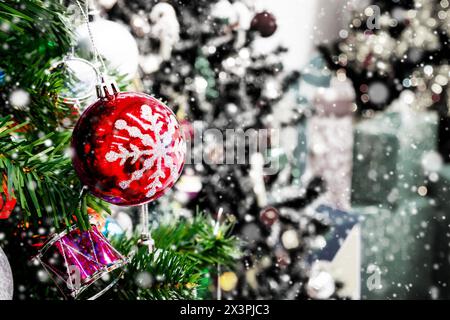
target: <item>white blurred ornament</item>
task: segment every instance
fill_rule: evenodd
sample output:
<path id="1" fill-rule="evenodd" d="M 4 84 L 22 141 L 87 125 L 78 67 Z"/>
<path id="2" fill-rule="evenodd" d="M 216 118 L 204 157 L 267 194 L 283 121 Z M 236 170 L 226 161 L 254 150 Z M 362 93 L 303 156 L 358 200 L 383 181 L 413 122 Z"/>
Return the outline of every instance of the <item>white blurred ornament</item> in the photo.
<path id="1" fill-rule="evenodd" d="M 139 37 L 143 37 L 148 34 L 150 33 L 151 29 L 150 25 L 146 18 L 138 14 L 133 14 L 133 15 L 130 20 L 130 25 L 134 33 Z"/>
<path id="2" fill-rule="evenodd" d="M 238 113 L 239 109 L 237 105 L 233 103 L 227 103 L 225 106 L 225 110 L 226 110 L 228 114 L 232 115 L 236 115 Z"/>
<path id="3" fill-rule="evenodd" d="M 147 289 L 145 288 L 150 288 L 153 283 L 154 280 L 151 274 L 147 272 L 144 271 L 137 274 L 135 280 L 136 284 L 141 288 Z"/>
<path id="4" fill-rule="evenodd" d="M 264 180 L 264 162 L 265 162 L 263 154 L 258 152 L 254 152 L 250 157 L 250 167 L 249 176 L 253 186 L 253 190 L 256 197 L 257 203 L 259 207 L 265 207 L 267 204 L 267 197 L 265 185 Z"/>
<path id="5" fill-rule="evenodd" d="M 318 299 L 322 300 L 327 299 L 331 297 L 335 291 L 335 282 L 332 276 L 328 271 L 329 267 L 329 263 L 324 261 L 318 261 L 312 266 L 310 276 L 307 285 L 307 292 L 310 297 L 314 299 Z"/>
<path id="6" fill-rule="evenodd" d="M 161 2 L 155 5 L 152 9 L 150 14 L 151 28 L 151 36 L 160 40 L 160 49 L 159 53 L 162 59 L 166 61 L 170 59 L 173 47 L 179 40 L 180 26 L 176 14 L 175 10 L 169 3 Z"/>
<path id="7" fill-rule="evenodd" d="M 285 248 L 289 250 L 292 249 L 296 249 L 300 244 L 299 238 L 296 230 L 288 230 L 284 232 L 281 237 L 282 243 Z"/>
<path id="8" fill-rule="evenodd" d="M 270 100 L 275 100 L 282 96 L 282 90 L 280 82 L 276 79 L 274 78 L 268 78 L 265 83 L 262 94 L 264 97 Z"/>
<path id="9" fill-rule="evenodd" d="M 243 77 L 246 73 L 247 69 L 251 64 L 251 60 L 250 55 L 247 55 L 245 49 L 241 49 L 238 54 L 238 55 L 228 57 L 228 58 L 222 61 L 222 66 L 224 69 L 224 71 L 231 73 L 239 77 Z"/>
<path id="10" fill-rule="evenodd" d="M 111 216 L 115 221 L 117 224 L 123 231 L 127 236 L 131 236 L 133 231 L 133 223 L 131 218 L 130 215 L 123 211 L 113 211 L 112 215 Z"/>
<path id="11" fill-rule="evenodd" d="M 135 77 L 138 69 L 139 56 L 138 47 L 135 39 L 123 24 L 96 17 L 93 22 L 89 23 L 95 45 L 99 53 L 106 61 L 107 66 L 116 70 L 119 75 L 124 75 L 126 80 L 130 80 Z M 76 28 L 76 40 L 78 51 L 81 57 L 88 59 L 93 56 L 93 50 L 86 24 L 83 24 Z"/>
<path id="12" fill-rule="evenodd" d="M 149 74 L 156 72 L 159 68 L 160 64 L 162 63 L 162 59 L 160 55 L 158 54 L 151 53 L 149 54 L 141 57 L 139 63 L 144 73 Z"/>
<path id="13" fill-rule="evenodd" d="M 411 105 L 415 102 L 416 99 L 415 94 L 412 90 L 403 90 L 400 95 L 400 100 L 404 103 L 410 106 Z"/>
<path id="14" fill-rule="evenodd" d="M 203 95 L 205 94 L 208 87 L 208 83 L 207 80 L 203 77 L 199 75 L 198 75 L 196 76 L 195 76 L 193 84 L 194 84 L 195 91 L 199 94 Z"/>
<path id="15" fill-rule="evenodd" d="M 430 151 L 426 153 L 423 156 L 421 161 L 422 167 L 425 171 L 432 172 L 437 172 L 441 169 L 443 165 L 443 161 L 442 157 L 438 152 L 434 151 Z"/>
<path id="16" fill-rule="evenodd" d="M 370 101 L 375 104 L 379 104 L 377 105 L 383 104 L 388 100 L 389 96 L 389 89 L 388 89 L 386 84 L 382 82 L 378 81 L 377 81 L 370 84 L 369 85 L 368 93 Z"/>
<path id="17" fill-rule="evenodd" d="M 0 246 L 0 300 L 12 300 L 13 294 L 13 280 L 11 268 L 8 260 L 4 252 Z"/>
<path id="18" fill-rule="evenodd" d="M 25 110 L 27 109 L 30 102 L 30 98 L 29 93 L 22 89 L 15 89 L 11 94 L 9 98 L 10 103 L 13 107 L 14 108 L 18 110 Z"/>
<path id="19" fill-rule="evenodd" d="M 238 29 L 248 30 L 250 28 L 251 20 L 253 19 L 253 15 L 249 9 L 244 3 L 240 2 L 234 2 L 232 6 L 237 14 L 237 17 Z"/>
<path id="20" fill-rule="evenodd" d="M 184 193 L 191 199 L 195 197 L 201 190 L 202 188 L 202 184 L 201 177 L 197 175 L 191 174 L 183 174 L 175 185 L 175 188 L 179 191 Z"/>
<path id="21" fill-rule="evenodd" d="M 106 10 L 110 10 L 117 2 L 119 0 L 97 0 L 97 2 L 100 6 Z"/>
<path id="22" fill-rule="evenodd" d="M 238 15 L 235 7 L 227 0 L 220 0 L 212 6 L 210 15 L 215 19 L 223 20 L 227 25 L 233 25 L 237 23 L 238 21 Z"/>

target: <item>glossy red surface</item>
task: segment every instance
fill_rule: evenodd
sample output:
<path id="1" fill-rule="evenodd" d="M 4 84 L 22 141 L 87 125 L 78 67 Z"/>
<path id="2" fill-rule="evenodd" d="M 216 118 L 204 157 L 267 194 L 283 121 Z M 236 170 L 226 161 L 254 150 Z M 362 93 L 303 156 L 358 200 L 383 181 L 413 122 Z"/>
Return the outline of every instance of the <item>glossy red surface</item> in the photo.
<path id="1" fill-rule="evenodd" d="M 11 213 L 14 209 L 17 201 L 14 197 L 10 195 L 8 191 L 7 178 L 5 174 L 3 176 L 3 180 L 2 187 L 3 193 L 0 194 L 0 219 L 7 219 L 9 218 Z"/>
<path id="2" fill-rule="evenodd" d="M 274 34 L 277 29 L 277 25 L 276 20 L 274 15 L 266 11 L 264 11 L 255 15 L 251 22 L 251 29 L 254 30 L 258 31 L 262 37 L 269 37 Z"/>
<path id="3" fill-rule="evenodd" d="M 163 195 L 176 181 L 180 175 L 185 161 L 186 146 L 182 131 L 172 111 L 157 99 L 143 93 L 121 92 L 106 98 L 100 99 L 85 110 L 74 128 L 72 141 L 73 153 L 73 164 L 80 179 L 94 195 L 116 205 L 137 205 L 152 201 Z"/>

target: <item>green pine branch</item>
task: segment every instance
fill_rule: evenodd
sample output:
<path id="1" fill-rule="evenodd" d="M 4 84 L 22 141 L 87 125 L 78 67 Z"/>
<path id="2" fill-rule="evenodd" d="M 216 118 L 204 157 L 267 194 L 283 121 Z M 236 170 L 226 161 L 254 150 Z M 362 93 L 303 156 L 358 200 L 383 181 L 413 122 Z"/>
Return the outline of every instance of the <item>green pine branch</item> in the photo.
<path id="1" fill-rule="evenodd" d="M 65 8 L 58 1 L 26 0 L 0 0 L 0 44 L 0 67 L 7 75 L 7 82 L 0 87 L 0 95 L 6 99 L 0 100 L 0 180 L 6 179 L 9 194 L 16 198 L 26 220 L 51 220 L 58 227 L 68 226 L 76 222 L 83 229 L 89 227 L 87 206 L 98 212 L 109 211 L 105 203 L 89 195 L 80 196 L 82 186 L 74 171 L 70 158 L 70 147 L 71 131 L 59 128 L 59 121 L 69 111 L 57 102 L 57 96 L 63 85 L 63 78 L 58 71 L 48 72 L 51 62 L 68 52 L 72 36 L 64 17 Z M 113 243 L 121 252 L 127 255 L 134 252 L 127 267 L 125 276 L 110 293 L 126 299 L 197 299 L 199 291 L 203 290 L 206 276 L 205 270 L 219 264 L 230 266 L 238 256 L 238 240 L 229 234 L 232 226 L 229 222 L 220 225 L 218 232 L 214 232 L 214 221 L 201 214 L 191 220 L 183 219 L 168 225 L 161 225 L 152 231 L 158 250 L 149 254 L 146 247 L 135 250 L 139 237 L 114 239 Z M 27 91 L 31 100 L 26 108 L 14 108 L 8 103 L 6 94 L 20 88 Z M 151 283 L 141 283 L 139 276 L 144 273 L 151 276 Z"/>
<path id="2" fill-rule="evenodd" d="M 195 264 L 186 257 L 175 252 L 158 250 L 149 254 L 147 247 L 141 247 L 137 251 L 126 268 L 126 278 L 118 283 L 117 288 L 117 298 L 128 299 L 160 300 L 175 299 L 194 299 L 196 296 L 197 284 L 201 275 L 197 270 Z M 149 282 L 142 280 L 141 276 L 148 277 Z"/>
<path id="3" fill-rule="evenodd" d="M 89 195 L 84 195 L 80 200 L 81 185 L 73 169 L 68 150 L 71 136 L 70 132 L 60 132 L 50 133 L 30 142 L 16 132 L 28 124 L 15 125 L 10 117 L 0 118 L 0 164 L 1 180 L 6 179 L 8 187 L 8 193 L 16 198 L 24 214 L 24 221 L 46 218 L 50 218 L 57 227 L 61 225 L 68 226 L 76 222 L 84 229 L 89 227 L 87 211 L 88 206 L 98 211 L 108 210 L 107 206 L 99 200 Z"/>
<path id="4" fill-rule="evenodd" d="M 3 108 L 0 112 L 3 116 L 10 113 L 18 123 L 29 121 L 30 126 L 46 132 L 53 132 L 58 127 L 58 118 L 69 112 L 56 102 L 56 93 L 63 83 L 58 73 L 48 73 L 52 60 L 59 58 L 68 51 L 72 40 L 72 34 L 64 16 L 66 9 L 57 1 L 23 0 L 18 1 L 10 0 L 6 1 L 0 0 L 0 23 L 2 27 L 0 31 L 0 67 L 5 73 L 7 77 L 7 82 L 0 90 L 11 93 L 14 89 L 22 89 L 28 92 L 30 99 L 29 105 L 24 108 L 15 108 L 4 102 L 0 104 Z"/>
<path id="5" fill-rule="evenodd" d="M 239 243 L 236 237 L 231 235 L 232 223 L 228 222 L 221 224 L 219 230 L 215 235 L 213 220 L 202 213 L 191 219 L 181 219 L 168 224 L 162 224 L 151 231 L 157 250 L 149 256 L 147 247 L 136 249 L 139 238 L 138 233 L 128 239 L 123 236 L 112 238 L 112 245 L 125 255 L 131 255 L 131 260 L 126 269 L 125 275 L 113 292 L 118 298 L 135 299 L 196 299 L 205 288 L 205 277 L 209 277 L 205 269 L 213 268 L 218 264 L 230 266 L 239 256 Z M 151 276 L 152 282 L 146 287 L 142 287 L 142 283 L 139 283 L 139 275 L 145 274 Z"/>
<path id="6" fill-rule="evenodd" d="M 88 206 L 97 211 L 108 210 L 105 204 L 91 196 L 85 195 L 80 199 L 81 185 L 72 167 L 68 150 L 71 136 L 71 132 L 60 127 L 60 121 L 73 110 L 57 102 L 58 92 L 63 88 L 63 78 L 61 70 L 48 71 L 52 62 L 68 52 L 73 37 L 65 17 L 66 8 L 59 1 L 23 0 L 0 0 L 0 44 L 0 68 L 5 72 L 7 81 L 0 89 L 3 93 L 4 100 L 0 100 L 0 176 L 7 179 L 9 192 L 16 197 L 24 215 L 24 220 L 50 218 L 56 227 L 67 226 L 76 222 L 83 230 L 89 226 L 87 211 Z M 30 98 L 29 104 L 23 108 L 16 108 L 9 103 L 8 94 L 18 89 L 26 90 Z"/>
<path id="7" fill-rule="evenodd" d="M 201 268 L 219 264 L 226 266 L 231 266 L 240 253 L 236 250 L 238 242 L 236 237 L 231 235 L 232 223 L 222 223 L 215 234 L 214 225 L 216 221 L 204 214 L 198 214 L 192 219 L 161 226 L 152 232 L 153 238 L 160 248 L 171 249 L 184 254 L 190 259 L 199 263 Z"/>

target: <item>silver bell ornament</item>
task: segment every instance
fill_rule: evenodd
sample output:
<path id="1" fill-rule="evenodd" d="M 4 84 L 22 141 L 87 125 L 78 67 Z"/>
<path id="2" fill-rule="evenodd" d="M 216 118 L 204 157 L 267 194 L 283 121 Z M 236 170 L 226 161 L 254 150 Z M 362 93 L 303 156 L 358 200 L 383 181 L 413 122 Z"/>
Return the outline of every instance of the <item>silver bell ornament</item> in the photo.
<path id="1" fill-rule="evenodd" d="M 96 100 L 96 86 L 98 78 L 97 70 L 93 64 L 86 60 L 69 55 L 62 60 L 55 63 L 51 67 L 50 72 L 60 71 L 63 77 L 63 84 L 62 88 L 59 92 L 58 99 L 58 103 L 66 107 L 68 111 L 61 120 L 62 127 L 72 127 L 79 115 L 81 113 L 91 104 Z"/>

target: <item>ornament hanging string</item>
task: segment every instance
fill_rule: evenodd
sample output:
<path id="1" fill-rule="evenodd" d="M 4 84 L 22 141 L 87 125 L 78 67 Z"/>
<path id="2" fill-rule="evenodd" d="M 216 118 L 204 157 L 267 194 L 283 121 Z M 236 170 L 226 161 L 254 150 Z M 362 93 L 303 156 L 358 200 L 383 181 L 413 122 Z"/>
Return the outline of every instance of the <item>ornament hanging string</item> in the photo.
<path id="1" fill-rule="evenodd" d="M 151 236 L 150 230 L 149 227 L 149 220 L 148 207 L 148 203 L 141 205 L 141 217 L 140 215 L 141 221 L 141 240 L 142 244 L 148 246 L 149 252 L 153 251 L 154 242 Z"/>
<path id="2" fill-rule="evenodd" d="M 221 300 L 222 299 L 222 295 L 220 283 L 221 268 L 221 264 L 217 264 L 217 289 L 216 293 L 217 297 L 217 300 Z M 218 212 L 217 219 L 215 223 L 213 232 L 216 238 L 219 232 L 220 222 L 222 216 L 223 210 L 223 208 L 221 207 Z"/>
<path id="3" fill-rule="evenodd" d="M 85 185 L 84 184 L 80 191 L 78 203 L 78 208 L 79 212 L 82 212 L 83 210 L 83 203 L 85 200 L 86 195 L 88 191 L 88 187 Z"/>
<path id="4" fill-rule="evenodd" d="M 79 1 L 80 0 L 76 0 L 76 2 L 78 6 L 85 21 L 90 40 L 92 46 L 94 58 L 95 63 L 98 64 L 99 61 L 103 70 L 104 71 L 98 70 L 97 69 L 99 76 L 100 83 L 104 78 L 103 73 L 104 72 L 106 73 L 107 71 L 106 66 L 102 57 L 99 53 L 99 52 L 95 44 L 95 42 L 90 25 L 88 13 L 89 13 L 89 7 L 88 0 L 85 1 L 85 8 L 84 10 L 82 6 Z"/>

